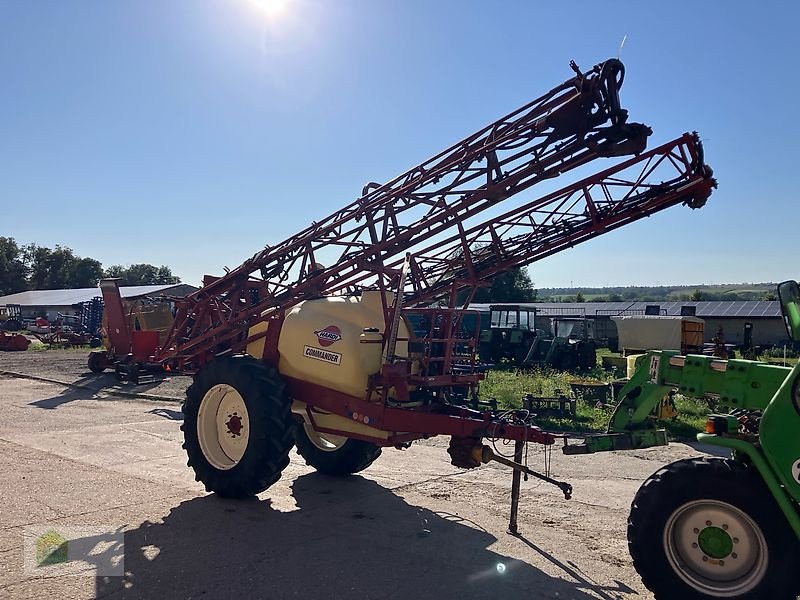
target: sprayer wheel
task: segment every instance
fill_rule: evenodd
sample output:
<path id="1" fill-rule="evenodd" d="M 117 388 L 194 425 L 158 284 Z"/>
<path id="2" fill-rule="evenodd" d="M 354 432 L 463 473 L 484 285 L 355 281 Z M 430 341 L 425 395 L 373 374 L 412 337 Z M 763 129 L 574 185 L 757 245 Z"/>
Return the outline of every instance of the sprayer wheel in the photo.
<path id="1" fill-rule="evenodd" d="M 313 467 L 318 471 L 327 475 L 340 476 L 359 472 L 369 467 L 381 454 L 381 448 L 373 443 L 330 434 L 317 432 L 312 425 L 305 423 L 296 423 L 294 430 L 294 435 L 298 453 L 305 459 L 307 464 Z"/>
<path id="2" fill-rule="evenodd" d="M 244 498 L 260 493 L 276 482 L 289 462 L 289 452 L 293 444 L 292 433 L 294 422 L 290 412 L 290 400 L 276 370 L 249 356 L 216 359 L 204 366 L 194 377 L 183 406 L 184 420 L 182 427 L 189 466 L 194 469 L 197 480 L 202 482 L 208 490 L 225 497 Z"/>

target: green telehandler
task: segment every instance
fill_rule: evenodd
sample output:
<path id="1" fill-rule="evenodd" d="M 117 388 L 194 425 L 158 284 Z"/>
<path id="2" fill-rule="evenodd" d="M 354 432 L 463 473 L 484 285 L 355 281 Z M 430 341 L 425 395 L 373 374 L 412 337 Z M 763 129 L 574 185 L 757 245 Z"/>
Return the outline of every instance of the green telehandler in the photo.
<path id="1" fill-rule="evenodd" d="M 632 378 L 623 388 L 606 433 L 588 437 L 582 444 L 565 446 L 564 452 L 571 454 L 650 447 L 667 443 L 665 430 L 658 429 L 650 413 L 672 389 L 688 397 L 715 399 L 718 410 L 708 417 L 704 433 L 697 434 L 698 441 L 730 453 L 728 458 L 693 458 L 674 462 L 657 471 L 640 487 L 633 501 L 628 521 L 628 542 L 634 565 L 646 586 L 660 599 L 708 599 L 712 598 L 795 599 L 800 593 L 800 371 L 800 362 L 792 368 L 745 360 L 724 360 L 702 355 L 680 355 L 676 352 L 654 351 L 644 356 Z M 800 341 L 800 289 L 794 280 L 780 284 L 778 291 L 790 340 Z"/>

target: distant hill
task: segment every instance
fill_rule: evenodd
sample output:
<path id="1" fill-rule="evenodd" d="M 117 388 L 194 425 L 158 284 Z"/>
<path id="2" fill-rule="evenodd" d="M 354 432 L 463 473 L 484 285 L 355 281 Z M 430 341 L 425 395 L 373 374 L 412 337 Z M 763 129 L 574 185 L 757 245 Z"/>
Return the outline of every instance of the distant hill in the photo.
<path id="1" fill-rule="evenodd" d="M 541 288 L 537 290 L 537 300 L 545 302 L 604 301 L 697 301 L 720 300 L 776 300 L 776 283 L 739 283 L 738 284 L 653 286 L 604 287 L 600 288 L 583 287 L 567 288 Z"/>

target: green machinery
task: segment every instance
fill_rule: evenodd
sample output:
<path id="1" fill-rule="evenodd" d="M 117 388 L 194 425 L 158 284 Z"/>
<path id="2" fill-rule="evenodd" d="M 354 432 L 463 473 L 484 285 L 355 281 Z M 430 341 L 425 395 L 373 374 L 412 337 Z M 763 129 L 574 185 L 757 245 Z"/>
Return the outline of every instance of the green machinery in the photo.
<path id="1" fill-rule="evenodd" d="M 800 592 L 800 432 L 800 363 L 792 368 L 745 360 L 725 360 L 699 355 L 680 356 L 677 352 L 657 351 L 648 353 L 623 389 L 606 434 L 591 435 L 582 444 L 565 446 L 564 453 L 573 454 L 640 448 L 667 444 L 666 435 L 649 416 L 660 400 L 673 389 L 689 397 L 717 399 L 720 411 L 707 417 L 706 431 L 697 436 L 699 441 L 731 454 L 729 458 L 694 458 L 675 462 L 654 473 L 640 488 L 633 501 L 628 523 L 628 542 L 635 567 L 657 599 L 732 598 L 795 599 Z M 780 302 L 791 340 L 800 340 L 800 290 L 793 280 L 779 285 Z"/>
<path id="2" fill-rule="evenodd" d="M 561 370 L 589 370 L 596 365 L 596 345 L 589 337 L 587 322 L 585 318 L 575 318 L 557 317 L 552 319 L 554 331 L 554 336 L 547 335 L 544 330 L 536 327 L 537 315 L 542 316 L 535 308 L 513 305 L 491 305 L 489 317 L 489 328 L 481 331 L 479 351 L 481 360 L 497 363 L 506 360 L 519 367 L 529 367 L 539 365 L 545 365 Z M 566 333 L 559 332 L 559 323 Z"/>
<path id="3" fill-rule="evenodd" d="M 505 359 L 520 364 L 524 359 L 533 340 L 540 335 L 535 326 L 536 309 L 512 305 L 491 305 L 489 316 L 489 328 L 481 330 L 479 351 L 481 360 L 498 363 Z"/>

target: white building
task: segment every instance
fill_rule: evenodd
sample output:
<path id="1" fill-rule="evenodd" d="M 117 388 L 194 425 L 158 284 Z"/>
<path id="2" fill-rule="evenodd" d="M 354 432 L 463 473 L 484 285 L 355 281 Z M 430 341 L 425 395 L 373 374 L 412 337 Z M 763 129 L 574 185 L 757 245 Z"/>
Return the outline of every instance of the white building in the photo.
<path id="1" fill-rule="evenodd" d="M 56 321 L 58 314 L 79 316 L 81 312 L 81 304 L 101 296 L 101 292 L 99 287 L 95 288 L 62 289 L 56 290 L 36 290 L 21 292 L 0 297 L 0 306 L 13 305 L 20 305 L 22 317 L 28 319 L 43 317 L 51 321 Z M 186 284 L 173 284 L 170 285 L 129 286 L 120 287 L 121 296 L 126 299 L 136 299 L 150 296 L 155 297 L 162 295 L 183 297 L 197 290 L 197 287 Z"/>

